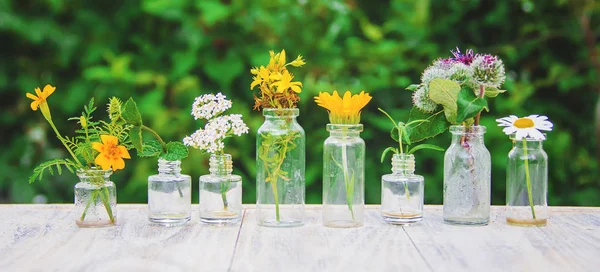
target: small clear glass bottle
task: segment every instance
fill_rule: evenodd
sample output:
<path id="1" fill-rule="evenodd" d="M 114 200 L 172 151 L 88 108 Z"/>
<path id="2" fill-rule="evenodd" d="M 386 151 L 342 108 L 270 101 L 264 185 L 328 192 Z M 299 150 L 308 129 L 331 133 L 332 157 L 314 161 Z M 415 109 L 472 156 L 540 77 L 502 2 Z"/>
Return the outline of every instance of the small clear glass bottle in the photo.
<path id="1" fill-rule="evenodd" d="M 419 175 L 414 175 L 415 167 L 415 159 L 413 154 L 394 154 L 392 158 L 392 174 L 387 174 L 382 177 L 381 210 L 381 216 L 385 222 L 393 224 L 409 224 L 418 222 L 423 219 L 424 191 L 424 177 Z"/>
<path id="2" fill-rule="evenodd" d="M 257 200 L 257 221 L 259 225 L 270 227 L 296 227 L 304 224 L 305 216 L 305 132 L 296 120 L 300 112 L 296 107 L 288 109 L 263 109 L 265 121 L 258 130 L 256 149 L 256 162 L 257 172 L 256 176 Z"/>
<path id="3" fill-rule="evenodd" d="M 517 141 L 513 140 L 513 147 L 508 155 L 506 193 L 506 220 L 508 224 L 524 226 L 543 226 L 547 224 L 548 214 L 547 196 L 548 178 L 548 159 L 542 145 L 543 140 L 528 139 Z"/>
<path id="4" fill-rule="evenodd" d="M 204 175 L 199 178 L 199 207 L 200 221 L 209 224 L 231 224 L 239 222 L 242 216 L 242 180 L 241 176 L 232 174 L 233 170 L 232 156 L 228 154 L 218 155 L 212 154 L 209 161 L 209 175 Z"/>
<path id="5" fill-rule="evenodd" d="M 450 132 L 452 135 L 452 143 L 445 153 L 444 162 L 444 177 L 443 218 L 445 223 L 460 225 L 488 225 L 490 216 L 491 186 L 491 159 L 490 154 L 484 144 L 484 135 L 486 128 L 483 126 L 450 126 Z"/>
<path id="6" fill-rule="evenodd" d="M 104 170 L 92 168 L 93 169 L 78 169 L 77 174 L 80 180 L 74 187 L 75 192 L 74 197 L 76 221 L 76 225 L 80 227 L 99 227 L 112 226 L 116 224 L 117 211 L 116 208 L 117 201 L 115 184 L 110 179 L 113 170 Z"/>
<path id="7" fill-rule="evenodd" d="M 191 177 L 188 175 L 181 174 L 181 161 L 171 161 L 160 159 L 158 161 L 158 170 L 159 174 L 148 177 L 148 207 L 149 219 L 151 222 L 167 226 L 173 226 L 182 225 L 188 222 L 191 217 Z"/>
<path id="8" fill-rule="evenodd" d="M 351 125 L 327 124 L 327 130 L 331 133 L 324 143 L 323 174 L 323 224 L 328 227 L 348 228 L 353 227 L 361 227 L 364 223 L 364 186 L 365 164 L 365 142 L 359 135 L 363 128 L 362 124 Z"/>

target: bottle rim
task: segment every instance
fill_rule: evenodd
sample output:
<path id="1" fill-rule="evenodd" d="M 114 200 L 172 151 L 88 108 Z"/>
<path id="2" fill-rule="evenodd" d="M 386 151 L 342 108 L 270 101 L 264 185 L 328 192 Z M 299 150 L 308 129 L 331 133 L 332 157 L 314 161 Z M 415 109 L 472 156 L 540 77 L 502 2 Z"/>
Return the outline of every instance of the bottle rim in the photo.
<path id="1" fill-rule="evenodd" d="M 343 131 L 358 133 L 362 132 L 364 130 L 362 124 L 331 124 L 331 123 L 326 125 L 326 130 L 330 132 L 345 132 Z"/>
<path id="2" fill-rule="evenodd" d="M 262 110 L 263 114 L 263 116 L 268 117 L 297 117 L 299 114 L 299 109 L 297 108 L 280 108 L 282 109 L 276 108 L 266 108 Z"/>

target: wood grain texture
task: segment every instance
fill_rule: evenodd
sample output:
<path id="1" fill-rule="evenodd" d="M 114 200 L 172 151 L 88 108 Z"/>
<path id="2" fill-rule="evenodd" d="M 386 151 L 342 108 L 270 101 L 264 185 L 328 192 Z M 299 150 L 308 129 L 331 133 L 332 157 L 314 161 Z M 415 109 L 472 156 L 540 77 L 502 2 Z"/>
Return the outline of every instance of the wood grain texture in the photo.
<path id="1" fill-rule="evenodd" d="M 441 206 L 430 207 L 426 208 L 425 219 L 421 224 L 405 228 L 426 261 L 434 271 L 596 271 L 600 266 L 600 209 L 570 208 L 563 208 L 551 207 L 549 223 L 544 227 L 520 227 L 510 226 L 505 223 L 504 207 L 493 207 L 489 226 L 470 227 L 449 225 L 443 223 Z"/>
<path id="2" fill-rule="evenodd" d="M 254 210 L 248 208 L 239 238 L 232 264 L 232 271 L 393 271 L 425 271 L 429 269 L 402 227 L 385 224 L 380 218 L 378 206 L 369 206 L 365 212 L 365 227 L 348 229 L 330 228 L 322 226 L 320 206 L 308 206 L 307 211 L 308 221 L 305 226 L 294 228 L 265 228 L 257 225 Z"/>
<path id="3" fill-rule="evenodd" d="M 198 219 L 197 205 L 193 205 L 192 220 L 182 227 L 162 227 L 148 222 L 146 205 L 130 205 L 118 204 L 117 227 L 79 229 L 74 222 L 73 205 L 0 205 L 0 271 L 199 271 L 228 271 L 239 230 L 240 224 L 228 227 L 214 227 L 201 224 Z"/>
<path id="4" fill-rule="evenodd" d="M 453 226 L 442 223 L 442 206 L 427 206 L 424 222 L 404 227 L 388 225 L 379 218 L 379 206 L 367 206 L 364 227 L 351 229 L 334 229 L 321 226 L 321 205 L 307 205 L 308 222 L 304 227 L 285 229 L 260 227 L 256 223 L 254 205 L 248 205 L 241 224 L 225 227 L 214 227 L 198 223 L 197 205 L 193 205 L 192 221 L 184 226 L 167 228 L 151 224 L 147 220 L 146 205 L 118 204 L 117 226 L 97 229 L 80 229 L 74 223 L 73 204 L 55 205 L 0 205 L 0 271 L 228 271 L 470 271 L 597 271 L 600 266 L 600 208 L 564 207 L 551 207 L 548 227 L 516 227 L 505 224 L 504 207 L 492 207 L 491 225 L 480 227 Z"/>

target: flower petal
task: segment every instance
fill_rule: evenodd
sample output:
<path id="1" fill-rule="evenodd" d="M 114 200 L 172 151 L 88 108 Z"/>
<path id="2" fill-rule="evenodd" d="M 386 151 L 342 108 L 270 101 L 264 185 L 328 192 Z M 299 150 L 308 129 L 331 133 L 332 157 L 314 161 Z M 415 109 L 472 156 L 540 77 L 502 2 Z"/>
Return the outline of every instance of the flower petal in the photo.
<path id="1" fill-rule="evenodd" d="M 123 159 L 121 158 L 115 158 L 113 161 L 113 171 L 120 170 L 120 169 L 124 169 L 125 165 L 125 163 Z"/>
<path id="2" fill-rule="evenodd" d="M 520 140 L 526 137 L 528 134 L 526 129 L 519 129 L 516 131 L 515 138 L 516 140 Z"/>
<path id="3" fill-rule="evenodd" d="M 30 105 L 32 110 L 35 111 L 37 110 L 39 105 L 39 101 L 38 100 L 31 102 L 31 104 Z"/>
<path id="4" fill-rule="evenodd" d="M 46 98 L 48 97 L 55 91 L 56 87 L 54 87 L 49 84 L 48 84 L 44 87 L 43 92 L 44 93 Z"/>
<path id="5" fill-rule="evenodd" d="M 103 170 L 107 170 L 110 169 L 112 163 L 111 162 L 108 157 L 103 154 L 99 154 L 95 159 L 95 164 L 101 166 Z"/>
<path id="6" fill-rule="evenodd" d="M 113 145 L 118 145 L 118 140 L 115 136 L 109 135 L 100 135 L 103 144 L 104 143 L 106 145 L 112 144 Z"/>
<path id="7" fill-rule="evenodd" d="M 541 132 L 534 128 L 530 128 L 528 132 L 531 139 L 540 140 L 545 140 L 545 136 Z"/>
<path id="8" fill-rule="evenodd" d="M 127 149 L 125 149 L 127 148 L 123 146 L 119 146 L 117 147 L 120 153 L 120 157 L 122 158 L 131 159 L 130 155 Z"/>
<path id="9" fill-rule="evenodd" d="M 516 127 L 512 126 L 508 127 L 507 127 L 503 129 L 503 132 L 507 135 L 511 135 L 515 133 L 518 129 Z"/>
<path id="10" fill-rule="evenodd" d="M 98 142 L 92 142 L 92 148 L 101 153 L 102 153 L 104 149 L 104 145 L 102 143 Z"/>
<path id="11" fill-rule="evenodd" d="M 26 97 L 31 99 L 34 100 L 38 100 L 38 97 L 30 93 L 26 93 Z"/>

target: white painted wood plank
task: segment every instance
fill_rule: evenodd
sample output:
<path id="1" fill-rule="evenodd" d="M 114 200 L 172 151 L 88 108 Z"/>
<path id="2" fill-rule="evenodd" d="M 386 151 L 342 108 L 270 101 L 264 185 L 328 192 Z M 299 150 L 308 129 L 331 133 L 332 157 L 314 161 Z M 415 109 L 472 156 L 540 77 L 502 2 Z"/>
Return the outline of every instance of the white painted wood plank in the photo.
<path id="1" fill-rule="evenodd" d="M 146 205 L 134 205 L 118 204 L 117 227 L 86 229 L 78 228 L 75 224 L 71 205 L 0 205 L 0 271 L 178 271 L 228 271 L 240 226 L 218 227 L 203 225 L 197 219 L 197 205 L 193 205 L 192 220 L 182 227 L 163 227 L 148 223 Z"/>
<path id="2" fill-rule="evenodd" d="M 378 206 L 369 206 L 365 213 L 365 226 L 360 228 L 346 229 L 328 228 L 321 225 L 321 206 L 308 206 L 307 211 L 308 221 L 305 226 L 296 228 L 270 228 L 257 226 L 254 209 L 248 209 L 241 230 L 232 265 L 232 271 L 393 271 L 428 271 L 429 269 L 408 237 L 402 227 L 385 224 L 380 218 Z"/>
<path id="3" fill-rule="evenodd" d="M 424 221 L 419 225 L 405 228 L 407 232 L 427 262 L 434 271 L 591 271 L 597 271 L 600 266 L 600 209 L 562 208 L 550 207 L 550 217 L 548 225 L 544 227 L 520 227 L 510 226 L 505 223 L 504 207 L 492 207 L 491 223 L 487 226 L 477 227 L 454 226 L 443 223 L 441 206 L 433 207 L 429 206 L 426 210 Z"/>

